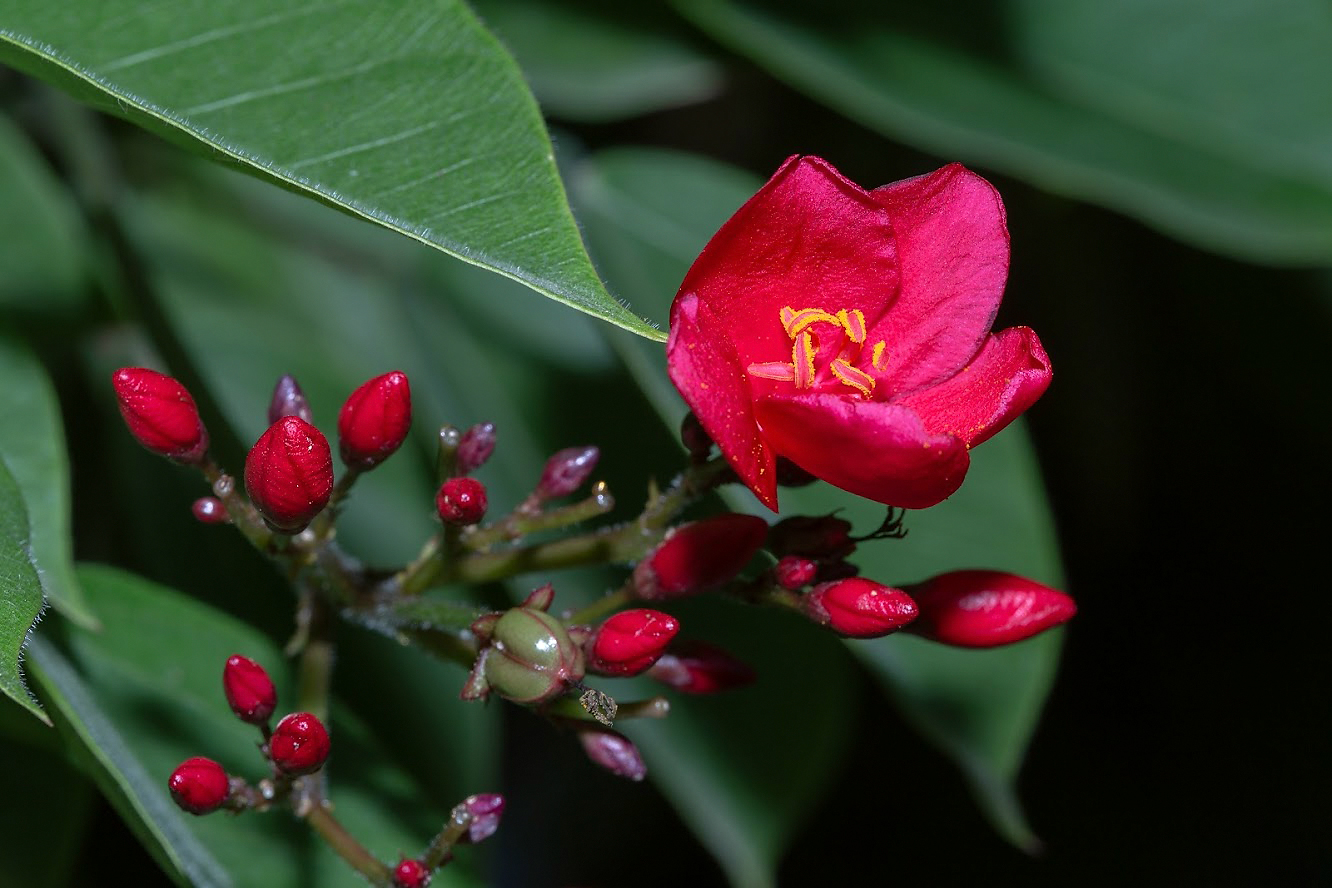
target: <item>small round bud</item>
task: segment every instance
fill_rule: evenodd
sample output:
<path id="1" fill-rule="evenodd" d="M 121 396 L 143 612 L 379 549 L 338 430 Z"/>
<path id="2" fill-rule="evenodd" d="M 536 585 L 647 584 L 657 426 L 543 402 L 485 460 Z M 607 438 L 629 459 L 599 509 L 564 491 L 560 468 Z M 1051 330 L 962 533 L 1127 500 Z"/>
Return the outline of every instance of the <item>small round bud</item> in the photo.
<path id="1" fill-rule="evenodd" d="M 901 628 L 917 618 L 918 612 L 917 604 L 902 590 L 885 586 L 860 577 L 854 577 L 820 584 L 803 596 L 801 603 L 804 613 L 812 620 L 844 636 L 856 638 L 872 638 L 886 635 Z"/>
<path id="2" fill-rule="evenodd" d="M 192 505 L 191 510 L 196 520 L 205 524 L 221 524 L 230 522 L 230 517 L 224 503 L 216 497 L 208 496 L 196 499 Z"/>
<path id="3" fill-rule="evenodd" d="M 426 888 L 430 883 L 433 874 L 420 860 L 403 858 L 393 870 L 393 883 L 396 888 Z"/>
<path id="4" fill-rule="evenodd" d="M 239 655 L 231 655 L 224 666 L 223 679 L 224 694 L 231 709 L 241 720 L 254 725 L 262 725 L 267 723 L 277 704 L 277 695 L 274 685 L 266 671 L 255 661 Z"/>
<path id="5" fill-rule="evenodd" d="M 302 531 L 327 504 L 333 489 L 333 475 L 331 453 L 327 440 L 319 430 L 298 417 L 288 416 L 280 419 L 263 434 L 248 454 L 244 473 L 246 490 L 253 503 L 268 524 L 277 531 L 294 534 Z"/>
<path id="6" fill-rule="evenodd" d="M 943 574 L 908 589 L 919 605 L 921 617 L 909 628 L 912 633 L 943 643 L 963 647 L 988 648 L 1023 640 L 1067 621 L 1076 614 L 1076 603 L 1064 593 L 1017 575 L 991 570 L 961 570 Z"/>
<path id="7" fill-rule="evenodd" d="M 646 670 L 661 657 L 669 643 L 679 631 L 679 622 L 672 616 L 656 610 L 640 608 L 621 611 L 608 618 L 597 630 L 588 644 L 588 668 L 601 674 L 621 676 L 636 675 Z"/>
<path id="8" fill-rule="evenodd" d="M 347 466 L 361 470 L 373 468 L 397 450 L 405 440 L 411 424 L 411 403 L 408 379 L 402 372 L 394 371 L 367 381 L 352 393 L 342 407 L 338 419 L 338 433 L 341 458 Z"/>
<path id="9" fill-rule="evenodd" d="M 832 514 L 823 516 L 797 516 L 781 520 L 770 528 L 767 541 L 768 549 L 778 556 L 797 555 L 813 559 L 843 559 L 855 550 L 855 542 L 850 538 L 851 523 Z"/>
<path id="10" fill-rule="evenodd" d="M 583 653 L 557 618 L 538 609 L 518 607 L 504 612 L 494 624 L 491 636 L 491 646 L 484 651 L 483 675 L 490 689 L 517 703 L 533 704 L 549 700 L 566 692 L 569 685 L 582 679 L 584 672 Z"/>
<path id="11" fill-rule="evenodd" d="M 470 477 L 454 477 L 446 480 L 441 486 L 436 497 L 437 511 L 442 521 L 446 524 L 454 526 L 470 526 L 479 523 L 484 517 L 488 504 L 486 487 L 480 482 Z"/>
<path id="12" fill-rule="evenodd" d="M 172 377 L 144 368 L 121 368 L 114 373 L 112 379 L 120 412 L 130 432 L 142 446 L 155 453 L 184 464 L 195 464 L 201 461 L 207 451 L 209 439 L 192 396 L 181 383 Z"/>
<path id="13" fill-rule="evenodd" d="M 739 573 L 763 544 L 769 528 L 762 518 L 750 515 L 728 513 L 711 517 L 673 529 L 658 547 L 636 566 L 633 575 L 635 597 L 651 601 L 667 600 L 698 594 L 726 583 Z"/>
<path id="14" fill-rule="evenodd" d="M 646 675 L 680 692 L 692 694 L 709 694 L 744 686 L 753 683 L 757 675 L 750 666 L 719 647 L 701 641 L 690 641 L 674 644 L 648 671 Z"/>
<path id="15" fill-rule="evenodd" d="M 268 744 L 270 758 L 279 769 L 292 776 L 307 775 L 320 769 L 328 758 L 331 744 L 329 736 L 322 722 L 311 713 L 293 713 L 283 717 L 274 728 Z"/>
<path id="16" fill-rule="evenodd" d="M 642 781 L 648 772 L 640 752 L 630 740 L 614 730 L 602 727 L 585 727 L 578 730 L 579 741 L 590 760 L 615 775 L 635 781 Z"/>
<path id="17" fill-rule="evenodd" d="M 494 424 L 487 422 L 471 426 L 462 436 L 457 448 L 456 458 L 457 472 L 461 475 L 468 475 L 486 463 L 493 453 L 496 443 L 496 430 Z"/>
<path id="18" fill-rule="evenodd" d="M 694 413 L 690 412 L 685 416 L 681 426 L 681 440 L 694 463 L 701 463 L 706 461 L 710 456 L 714 443 Z"/>
<path id="19" fill-rule="evenodd" d="M 812 582 L 818 573 L 818 566 L 815 561 L 799 556 L 790 555 L 781 557 L 773 569 L 773 576 L 778 585 L 790 591 L 796 591 L 806 586 Z"/>
<path id="20" fill-rule="evenodd" d="M 586 481 L 594 470 L 599 460 L 600 454 L 599 448 L 592 446 L 565 448 L 550 457 L 545 465 L 542 476 L 535 492 L 540 499 L 547 499 L 565 496 L 574 492 Z"/>
<path id="21" fill-rule="evenodd" d="M 287 416 L 296 416 L 313 425 L 313 416 L 307 400 L 302 390 L 293 376 L 284 374 L 277 382 L 268 409 L 268 420 L 270 425 Z"/>
<path id="22" fill-rule="evenodd" d="M 209 813 L 223 806 L 230 793 L 230 782 L 227 774 L 220 764 L 210 759 L 202 757 L 193 757 L 181 763 L 172 773 L 168 781 L 168 788 L 176 804 L 186 812 L 198 815 Z"/>
<path id="23" fill-rule="evenodd" d="M 460 843 L 477 843 L 489 837 L 497 831 L 505 805 L 505 800 L 502 795 L 490 793 L 469 796 L 462 802 L 462 807 L 472 818 L 467 830 L 460 839 Z"/>

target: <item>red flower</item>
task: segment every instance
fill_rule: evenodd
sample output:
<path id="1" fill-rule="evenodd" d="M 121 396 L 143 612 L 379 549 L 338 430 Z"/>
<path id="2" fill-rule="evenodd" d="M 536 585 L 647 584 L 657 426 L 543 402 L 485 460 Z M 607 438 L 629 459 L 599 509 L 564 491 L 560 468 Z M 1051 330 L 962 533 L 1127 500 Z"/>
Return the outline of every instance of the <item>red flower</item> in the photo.
<path id="1" fill-rule="evenodd" d="M 969 464 L 968 450 L 1002 429 L 1041 395 L 1051 380 L 1050 363 L 1034 332 L 1021 326 L 990 334 L 1008 271 L 1009 243 L 1002 203 L 992 185 L 959 165 L 866 192 L 817 157 L 793 157 L 714 236 L 688 273 L 672 306 L 667 352 L 670 378 L 740 478 L 769 507 L 777 509 L 777 458 L 782 457 L 838 487 L 885 504 L 918 509 L 938 503 L 959 488 Z"/>
<path id="2" fill-rule="evenodd" d="M 1023 640 L 1068 621 L 1076 614 L 1076 604 L 1068 595 L 1024 577 L 993 570 L 959 570 L 937 576 L 907 590 L 919 605 L 920 617 L 908 630 L 929 639 L 956 646 L 988 648 Z"/>

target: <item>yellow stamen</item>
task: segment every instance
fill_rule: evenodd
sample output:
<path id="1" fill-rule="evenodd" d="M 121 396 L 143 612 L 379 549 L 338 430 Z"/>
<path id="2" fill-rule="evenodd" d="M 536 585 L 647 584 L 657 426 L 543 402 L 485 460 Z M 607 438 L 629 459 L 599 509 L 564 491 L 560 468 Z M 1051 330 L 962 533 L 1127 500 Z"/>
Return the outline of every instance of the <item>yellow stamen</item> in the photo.
<path id="1" fill-rule="evenodd" d="M 809 388 L 813 386 L 816 374 L 815 359 L 816 351 L 814 347 L 812 334 L 805 332 L 796 337 L 793 346 L 793 357 L 794 381 L 797 388 Z"/>
<path id="2" fill-rule="evenodd" d="M 886 342 L 880 339 L 873 347 L 872 352 L 871 365 L 876 369 L 882 371 L 887 370 L 886 347 Z"/>
<path id="3" fill-rule="evenodd" d="M 747 367 L 747 371 L 750 375 L 761 378 L 779 381 L 793 381 L 795 377 L 794 367 L 791 363 L 777 362 L 768 362 L 764 363 L 752 363 Z"/>
<path id="4" fill-rule="evenodd" d="M 873 377 L 839 358 L 832 361 L 828 368 L 840 381 L 857 389 L 865 396 L 870 396 L 876 383 Z"/>
<path id="5" fill-rule="evenodd" d="M 848 336 L 852 342 L 858 345 L 864 343 L 866 336 L 866 331 L 863 313 L 858 309 L 842 309 L 837 312 L 837 320 L 846 331 Z"/>
<path id="6" fill-rule="evenodd" d="M 840 321 L 837 316 L 823 310 L 812 308 L 796 311 L 786 306 L 781 312 L 781 318 L 787 334 L 794 339 L 815 323 L 824 322 L 840 326 Z"/>

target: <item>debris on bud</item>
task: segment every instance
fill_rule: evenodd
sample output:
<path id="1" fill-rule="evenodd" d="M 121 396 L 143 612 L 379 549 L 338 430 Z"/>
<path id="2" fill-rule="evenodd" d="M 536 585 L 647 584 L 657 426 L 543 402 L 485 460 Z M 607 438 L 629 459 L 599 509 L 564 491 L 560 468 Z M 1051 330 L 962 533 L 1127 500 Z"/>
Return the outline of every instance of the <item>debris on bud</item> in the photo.
<path id="1" fill-rule="evenodd" d="M 587 664 L 589 669 L 604 675 L 626 676 L 640 674 L 658 660 L 679 630 L 679 622 L 672 616 L 656 610 L 641 608 L 622 611 L 611 616 L 597 630 L 587 645 Z"/>
<path id="2" fill-rule="evenodd" d="M 757 678 L 754 669 L 720 647 L 700 641 L 687 641 L 674 644 L 645 674 L 680 692 L 691 694 L 709 694 L 749 685 Z"/>
<path id="3" fill-rule="evenodd" d="M 917 618 L 918 612 L 917 604 L 902 590 L 882 585 L 860 577 L 854 577 L 820 584 L 802 597 L 801 604 L 804 613 L 812 620 L 842 635 L 855 638 L 872 638 L 886 635 L 901 628 Z"/>
<path id="4" fill-rule="evenodd" d="M 215 496 L 205 496 L 195 500 L 191 507 L 192 513 L 196 520 L 205 524 L 218 524 L 231 522 L 230 516 L 223 502 Z"/>
<path id="5" fill-rule="evenodd" d="M 767 523 L 761 518 L 751 515 L 729 513 L 714 516 L 673 529 L 656 549 L 636 565 L 633 575 L 634 596 L 644 600 L 659 601 L 694 595 L 724 584 L 739 573 L 763 544 L 769 530 Z"/>
<path id="6" fill-rule="evenodd" d="M 121 368 L 114 373 L 112 379 L 120 412 L 130 432 L 141 445 L 152 452 L 184 464 L 197 464 L 202 460 L 208 448 L 209 438 L 192 397 L 185 387 L 174 378 L 146 368 Z"/>
<path id="7" fill-rule="evenodd" d="M 460 805 L 471 818 L 467 831 L 460 837 L 459 842 L 475 844 L 484 840 L 497 831 L 505 805 L 505 800 L 503 795 L 493 793 L 470 795 Z"/>
<path id="8" fill-rule="evenodd" d="M 262 666 L 253 660 L 239 655 L 231 655 L 224 666 L 223 679 L 224 694 L 231 709 L 241 720 L 254 725 L 263 725 L 267 723 L 277 704 L 277 695 L 273 682 Z"/>
<path id="9" fill-rule="evenodd" d="M 920 618 L 909 628 L 912 633 L 943 643 L 962 647 L 987 648 L 1023 640 L 1067 621 L 1076 614 L 1076 604 L 1068 595 L 1032 580 L 1004 572 L 987 570 L 962 570 L 942 574 L 908 589 L 920 607 Z"/>
<path id="10" fill-rule="evenodd" d="M 488 461 L 494 450 L 496 443 L 496 429 L 493 423 L 487 422 L 473 425 L 463 434 L 457 448 L 456 465 L 458 474 L 467 475 L 479 468 Z"/>
<path id="11" fill-rule="evenodd" d="M 396 888 L 426 888 L 430 883 L 433 874 L 420 860 L 403 858 L 393 870 L 393 883 Z"/>
<path id="12" fill-rule="evenodd" d="M 283 717 L 276 725 L 268 742 L 270 758 L 279 769 L 292 776 L 306 775 L 319 770 L 327 760 L 331 745 L 329 736 L 322 722 L 311 713 L 293 713 Z"/>
<path id="13" fill-rule="evenodd" d="M 186 812 L 197 815 L 207 814 L 223 806 L 230 793 L 230 780 L 222 766 L 213 760 L 203 757 L 192 757 L 181 763 L 172 773 L 168 781 L 168 788 L 176 804 Z"/>
<path id="14" fill-rule="evenodd" d="M 773 578 L 779 586 L 790 591 L 796 591 L 810 584 L 818 573 L 818 566 L 815 561 L 799 556 L 790 555 L 781 557 L 773 569 Z"/>
<path id="15" fill-rule="evenodd" d="M 635 745 L 627 738 L 615 731 L 607 728 L 587 726 L 578 728 L 578 738 L 585 752 L 591 761 L 615 775 L 635 781 L 643 780 L 647 772 L 646 766 L 640 753 Z"/>
<path id="16" fill-rule="evenodd" d="M 287 374 L 279 378 L 275 386 L 268 410 L 268 421 L 270 425 L 287 416 L 295 416 L 313 425 L 313 415 L 307 399 L 294 376 Z"/>
<path id="17" fill-rule="evenodd" d="M 395 452 L 405 440 L 411 425 L 411 405 L 410 388 L 407 376 L 398 370 L 366 381 L 350 395 L 340 410 L 338 421 L 338 433 L 341 457 L 346 466 L 363 471 L 373 468 Z"/>
<path id="18" fill-rule="evenodd" d="M 277 531 L 294 534 L 303 530 L 328 502 L 334 486 L 331 453 L 327 440 L 317 428 L 298 417 L 288 416 L 278 420 L 260 437 L 247 456 L 244 476 L 247 493 L 266 522 Z"/>
<path id="19" fill-rule="evenodd" d="M 600 454 L 599 448 L 592 446 L 566 448 L 559 451 L 550 457 L 545 465 L 540 481 L 534 495 L 541 500 L 565 496 L 573 493 L 586 481 L 594 470 L 599 460 Z"/>
<path id="20" fill-rule="evenodd" d="M 488 505 L 486 487 L 480 482 L 470 477 L 454 477 L 444 481 L 436 494 L 436 505 L 439 516 L 445 524 L 459 527 L 475 525 L 483 519 Z"/>

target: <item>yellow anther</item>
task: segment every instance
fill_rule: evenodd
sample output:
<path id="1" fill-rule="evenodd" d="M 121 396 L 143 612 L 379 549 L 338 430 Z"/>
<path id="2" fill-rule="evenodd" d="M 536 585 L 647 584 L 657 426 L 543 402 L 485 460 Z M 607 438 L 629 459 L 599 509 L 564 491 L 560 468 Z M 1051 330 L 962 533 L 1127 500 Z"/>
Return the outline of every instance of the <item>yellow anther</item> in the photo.
<path id="1" fill-rule="evenodd" d="M 764 363 L 753 363 L 747 366 L 747 372 L 753 376 L 766 379 L 789 382 L 794 380 L 795 374 L 794 366 L 790 363 L 778 362 L 768 362 Z"/>
<path id="2" fill-rule="evenodd" d="M 858 309 L 842 309 L 837 312 L 837 320 L 844 329 L 852 342 L 861 345 L 866 339 L 866 331 L 863 313 Z"/>
<path id="3" fill-rule="evenodd" d="M 840 321 L 837 316 L 820 309 L 810 308 L 797 311 L 785 306 L 781 311 L 781 318 L 787 334 L 793 339 L 802 333 L 812 325 L 819 322 L 824 322 L 840 327 Z"/>
<path id="4" fill-rule="evenodd" d="M 886 343 L 882 339 L 873 345 L 872 352 L 871 365 L 877 370 L 883 371 L 887 369 Z"/>
<path id="5" fill-rule="evenodd" d="M 857 389 L 865 396 L 869 396 L 872 392 L 875 385 L 875 379 L 867 373 L 851 365 L 844 360 L 839 358 L 832 361 L 828 368 L 840 381 Z"/>
<path id="6" fill-rule="evenodd" d="M 816 372 L 815 361 L 816 351 L 814 347 L 812 334 L 805 332 L 797 336 L 793 344 L 793 358 L 794 381 L 797 388 L 810 388 L 814 384 Z"/>

